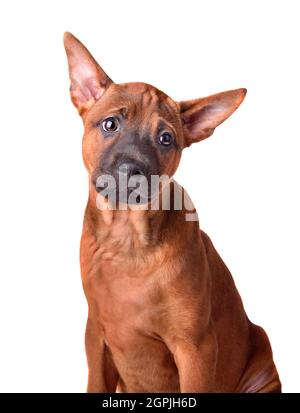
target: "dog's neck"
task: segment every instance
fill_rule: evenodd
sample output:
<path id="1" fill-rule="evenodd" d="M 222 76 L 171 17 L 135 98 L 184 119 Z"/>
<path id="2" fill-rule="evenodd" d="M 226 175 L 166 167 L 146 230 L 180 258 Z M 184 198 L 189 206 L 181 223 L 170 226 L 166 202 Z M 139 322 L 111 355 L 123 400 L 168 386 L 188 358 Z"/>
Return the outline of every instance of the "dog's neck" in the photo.
<path id="1" fill-rule="evenodd" d="M 86 227 L 93 236 L 103 247 L 106 252 L 122 252 L 126 253 L 139 250 L 159 244 L 164 236 L 164 232 L 168 230 L 172 216 L 181 211 L 173 211 L 158 209 L 153 211 L 151 208 L 145 209 L 134 207 L 134 208 L 127 206 L 127 209 L 114 209 L 99 209 L 99 197 L 97 202 L 98 195 L 91 185 L 85 216 Z"/>

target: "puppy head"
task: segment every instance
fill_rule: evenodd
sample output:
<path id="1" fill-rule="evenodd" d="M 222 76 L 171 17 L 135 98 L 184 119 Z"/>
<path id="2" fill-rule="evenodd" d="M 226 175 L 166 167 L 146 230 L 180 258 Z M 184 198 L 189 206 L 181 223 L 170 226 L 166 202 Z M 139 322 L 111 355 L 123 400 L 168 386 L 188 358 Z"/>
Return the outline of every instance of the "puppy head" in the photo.
<path id="1" fill-rule="evenodd" d="M 246 89 L 240 89 L 224 92 L 207 97 L 188 101 L 176 102 L 155 87 L 144 83 L 135 83 L 117 84 L 112 81 L 81 42 L 68 32 L 64 37 L 64 42 L 68 60 L 71 85 L 70 90 L 72 101 L 77 108 L 84 122 L 83 159 L 95 188 L 98 177 L 107 173 L 116 179 L 124 173 L 129 178 L 134 176 L 138 177 L 142 176 L 149 181 L 152 175 L 167 175 L 171 177 L 177 169 L 183 149 L 195 142 L 205 139 L 213 133 L 214 129 L 232 114 L 244 99 Z"/>

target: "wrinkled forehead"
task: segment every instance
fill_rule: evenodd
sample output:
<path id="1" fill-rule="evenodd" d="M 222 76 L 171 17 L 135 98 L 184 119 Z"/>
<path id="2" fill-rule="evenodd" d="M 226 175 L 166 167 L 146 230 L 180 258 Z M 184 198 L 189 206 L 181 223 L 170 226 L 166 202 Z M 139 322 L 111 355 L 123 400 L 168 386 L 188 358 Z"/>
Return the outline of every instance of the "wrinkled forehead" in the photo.
<path id="1" fill-rule="evenodd" d="M 136 124 L 141 128 L 149 124 L 155 126 L 160 122 L 164 122 L 173 129 L 178 130 L 181 124 L 179 115 L 176 103 L 164 93 L 153 86 L 143 83 L 128 83 L 124 84 L 112 84 L 100 100 L 94 105 L 89 114 L 89 121 L 100 121 L 99 116 L 103 119 L 109 116 L 115 116 L 119 114 L 128 120 L 132 125 Z"/>

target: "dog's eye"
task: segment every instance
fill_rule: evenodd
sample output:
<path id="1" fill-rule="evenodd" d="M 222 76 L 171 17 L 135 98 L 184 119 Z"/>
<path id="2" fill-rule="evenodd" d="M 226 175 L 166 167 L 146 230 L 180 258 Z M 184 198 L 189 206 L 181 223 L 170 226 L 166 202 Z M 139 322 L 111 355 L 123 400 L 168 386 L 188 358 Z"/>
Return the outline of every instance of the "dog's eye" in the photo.
<path id="1" fill-rule="evenodd" d="M 104 131 L 109 132 L 115 132 L 119 130 L 119 122 L 117 118 L 113 117 L 110 117 L 106 119 L 102 122 L 102 126 L 104 130 Z"/>
<path id="2" fill-rule="evenodd" d="M 166 146 L 169 146 L 173 141 L 173 136 L 169 133 L 163 133 L 163 134 L 159 136 L 158 140 L 159 144 Z"/>

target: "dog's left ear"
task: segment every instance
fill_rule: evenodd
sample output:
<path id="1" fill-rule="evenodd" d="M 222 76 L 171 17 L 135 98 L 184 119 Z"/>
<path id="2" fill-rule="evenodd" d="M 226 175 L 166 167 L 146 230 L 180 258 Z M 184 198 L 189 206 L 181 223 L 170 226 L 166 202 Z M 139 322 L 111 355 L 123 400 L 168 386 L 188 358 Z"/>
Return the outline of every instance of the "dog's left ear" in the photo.
<path id="1" fill-rule="evenodd" d="M 178 102 L 179 108 L 183 126 L 185 141 L 185 146 L 189 146 L 193 143 L 204 139 L 213 134 L 215 128 L 225 120 L 236 110 L 243 100 L 246 94 L 246 89 L 241 89 L 231 90 L 213 95 L 203 98 L 187 101 Z"/>
<path id="2" fill-rule="evenodd" d="M 77 108 L 81 116 L 84 115 L 89 108 L 102 96 L 105 91 L 113 82 L 106 74 L 87 49 L 77 38 L 67 31 L 64 35 L 64 44 L 68 60 L 69 71 L 69 75 L 71 83 L 70 89 L 71 99 L 73 103 Z"/>

